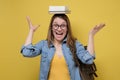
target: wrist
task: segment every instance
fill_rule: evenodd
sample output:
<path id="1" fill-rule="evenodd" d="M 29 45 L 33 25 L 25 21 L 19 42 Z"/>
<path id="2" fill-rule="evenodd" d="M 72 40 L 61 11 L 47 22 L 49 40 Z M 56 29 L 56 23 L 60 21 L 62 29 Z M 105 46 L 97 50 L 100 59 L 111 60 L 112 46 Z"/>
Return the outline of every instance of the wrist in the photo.
<path id="1" fill-rule="evenodd" d="M 90 33 L 89 32 L 89 37 L 93 38 L 94 36 L 94 34 Z"/>
<path id="2" fill-rule="evenodd" d="M 30 29 L 29 31 L 30 33 L 34 33 L 34 30 Z"/>

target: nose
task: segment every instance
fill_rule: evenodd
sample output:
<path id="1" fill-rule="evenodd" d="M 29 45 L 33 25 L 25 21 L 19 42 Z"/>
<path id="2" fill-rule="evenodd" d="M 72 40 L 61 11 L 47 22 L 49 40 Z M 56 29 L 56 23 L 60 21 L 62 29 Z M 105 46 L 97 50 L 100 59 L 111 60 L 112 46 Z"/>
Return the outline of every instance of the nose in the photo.
<path id="1" fill-rule="evenodd" d="M 60 26 L 59 26 L 57 30 L 61 31 L 62 30 Z"/>

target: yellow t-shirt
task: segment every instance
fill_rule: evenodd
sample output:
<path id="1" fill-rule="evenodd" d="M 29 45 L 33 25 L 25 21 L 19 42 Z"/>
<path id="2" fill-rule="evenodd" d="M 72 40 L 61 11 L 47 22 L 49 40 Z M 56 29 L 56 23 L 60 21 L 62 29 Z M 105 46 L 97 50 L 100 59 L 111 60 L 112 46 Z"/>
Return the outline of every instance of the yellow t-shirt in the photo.
<path id="1" fill-rule="evenodd" d="M 66 62 L 64 56 L 59 57 L 56 53 L 55 54 L 51 63 L 51 69 L 49 75 L 49 79 L 47 80 L 70 80 L 70 77 L 67 65 L 66 66 Z"/>

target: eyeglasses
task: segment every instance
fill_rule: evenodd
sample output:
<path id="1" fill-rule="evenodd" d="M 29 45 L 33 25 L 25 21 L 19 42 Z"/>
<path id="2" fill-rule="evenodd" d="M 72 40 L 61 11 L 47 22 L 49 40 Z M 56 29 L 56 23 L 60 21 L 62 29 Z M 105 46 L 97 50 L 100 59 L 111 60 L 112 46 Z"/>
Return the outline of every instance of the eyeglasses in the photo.
<path id="1" fill-rule="evenodd" d="M 54 24 L 52 25 L 53 29 L 58 29 L 60 26 L 61 29 L 65 29 L 67 25 L 65 24 L 57 25 L 59 24 Z"/>

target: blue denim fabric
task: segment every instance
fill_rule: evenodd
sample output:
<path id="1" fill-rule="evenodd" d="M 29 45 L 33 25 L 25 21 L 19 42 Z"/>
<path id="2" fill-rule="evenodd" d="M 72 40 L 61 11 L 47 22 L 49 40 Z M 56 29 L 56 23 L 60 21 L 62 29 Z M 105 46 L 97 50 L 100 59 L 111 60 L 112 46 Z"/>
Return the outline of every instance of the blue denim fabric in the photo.
<path id="1" fill-rule="evenodd" d="M 48 44 L 46 40 L 43 40 L 34 45 L 30 44 L 26 46 L 22 46 L 21 53 L 24 55 L 22 56 L 29 57 L 33 57 L 37 56 L 41 54 L 41 58 L 40 69 L 40 79 L 38 80 L 47 80 L 50 68 L 50 64 L 55 52 L 55 48 L 53 44 L 50 45 L 50 47 L 48 47 Z M 81 80 L 81 77 L 79 75 L 79 71 L 78 67 L 76 67 L 73 59 L 72 54 L 69 48 L 66 43 L 66 40 L 64 40 L 62 44 L 62 48 L 63 54 L 65 58 L 68 68 L 71 80 Z M 84 63 L 89 64 L 93 63 L 94 58 L 95 56 L 90 55 L 90 53 L 86 50 L 85 50 L 83 45 L 80 42 L 76 41 L 76 53 L 79 59 Z"/>

